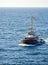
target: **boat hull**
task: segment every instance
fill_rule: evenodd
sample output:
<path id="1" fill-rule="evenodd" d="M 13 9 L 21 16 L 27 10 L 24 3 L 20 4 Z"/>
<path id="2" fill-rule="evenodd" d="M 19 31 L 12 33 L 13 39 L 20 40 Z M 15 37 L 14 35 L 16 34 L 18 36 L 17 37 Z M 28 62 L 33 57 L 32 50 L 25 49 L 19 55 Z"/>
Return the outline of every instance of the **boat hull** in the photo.
<path id="1" fill-rule="evenodd" d="M 43 44 L 46 42 L 43 40 L 39 40 L 41 41 L 29 39 L 26 39 L 22 40 L 23 45 L 24 44 L 28 44 L 37 45 L 40 44 L 38 45 Z"/>

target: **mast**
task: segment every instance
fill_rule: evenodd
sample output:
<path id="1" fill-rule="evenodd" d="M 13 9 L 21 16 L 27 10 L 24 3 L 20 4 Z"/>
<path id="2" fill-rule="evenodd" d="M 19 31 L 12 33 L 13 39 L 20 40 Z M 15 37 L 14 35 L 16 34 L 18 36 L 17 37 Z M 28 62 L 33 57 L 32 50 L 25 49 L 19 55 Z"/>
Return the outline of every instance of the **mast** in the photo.
<path id="1" fill-rule="evenodd" d="M 30 35 L 34 35 L 35 33 L 33 26 L 33 22 L 34 18 L 32 15 L 31 19 L 30 24 L 31 22 L 31 27 L 29 32 L 27 33 Z"/>
<path id="2" fill-rule="evenodd" d="M 31 31 L 34 32 L 33 24 L 34 16 L 32 16 L 31 19 Z"/>

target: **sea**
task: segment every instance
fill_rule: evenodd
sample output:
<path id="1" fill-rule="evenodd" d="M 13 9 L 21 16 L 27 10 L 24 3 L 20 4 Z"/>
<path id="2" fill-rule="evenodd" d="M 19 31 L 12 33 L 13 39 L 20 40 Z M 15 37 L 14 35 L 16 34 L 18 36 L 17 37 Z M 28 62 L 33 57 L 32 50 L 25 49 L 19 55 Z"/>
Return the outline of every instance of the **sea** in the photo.
<path id="1" fill-rule="evenodd" d="M 9 7 L 11 8 L 7 7 L 9 8 L 2 7 L 1 9 L 0 7 L 0 65 L 48 65 L 48 38 L 47 40 L 48 37 L 48 8 L 42 8 L 44 7 L 40 8 L 42 7 L 38 8 L 34 8 L 36 7 L 32 8 L 26 8 L 28 7 L 24 8 L 17 8 L 13 7 L 15 8 L 11 7 L 13 8 Z M 31 26 L 31 17 L 34 16 L 34 20 L 33 21 L 34 25 L 33 23 L 34 29 L 35 31 L 37 35 L 38 35 L 45 40 L 47 41 L 44 42 L 46 43 L 38 46 L 20 46 L 19 44 L 23 43 L 20 41 L 23 39 L 24 39 L 29 30 Z"/>

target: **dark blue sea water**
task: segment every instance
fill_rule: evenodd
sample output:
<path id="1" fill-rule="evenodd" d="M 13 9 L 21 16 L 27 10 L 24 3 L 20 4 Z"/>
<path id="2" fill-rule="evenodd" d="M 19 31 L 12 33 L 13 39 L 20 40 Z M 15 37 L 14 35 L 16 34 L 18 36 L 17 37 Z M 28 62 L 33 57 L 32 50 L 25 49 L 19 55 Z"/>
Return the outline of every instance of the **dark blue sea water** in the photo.
<path id="1" fill-rule="evenodd" d="M 35 17 L 34 22 L 34 27 L 37 34 L 41 36 L 40 37 L 44 38 L 48 38 L 48 8 L 0 8 L 0 65 L 2 64 L 6 65 L 10 64 L 13 65 L 11 64 L 18 65 L 48 65 L 48 42 L 44 44 L 39 46 L 29 47 L 23 47 L 18 45 L 20 44 L 22 39 L 24 38 L 30 27 L 30 20 L 31 16 L 34 16 Z"/>

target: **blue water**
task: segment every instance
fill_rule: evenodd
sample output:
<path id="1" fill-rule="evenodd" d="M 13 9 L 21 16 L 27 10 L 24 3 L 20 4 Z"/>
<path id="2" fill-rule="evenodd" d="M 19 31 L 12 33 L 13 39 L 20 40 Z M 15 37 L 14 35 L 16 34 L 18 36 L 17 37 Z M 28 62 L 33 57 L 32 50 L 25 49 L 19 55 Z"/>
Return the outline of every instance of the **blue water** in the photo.
<path id="1" fill-rule="evenodd" d="M 34 16 L 35 17 L 34 22 L 34 28 L 37 34 L 40 35 L 41 38 L 48 38 L 48 8 L 0 8 L 0 64 L 5 64 L 6 65 L 10 64 L 19 65 L 48 65 L 48 41 L 46 45 L 46 43 L 40 46 L 28 47 L 22 47 L 18 45 L 20 44 L 22 39 L 24 38 L 30 27 L 30 20 L 31 16 Z"/>

